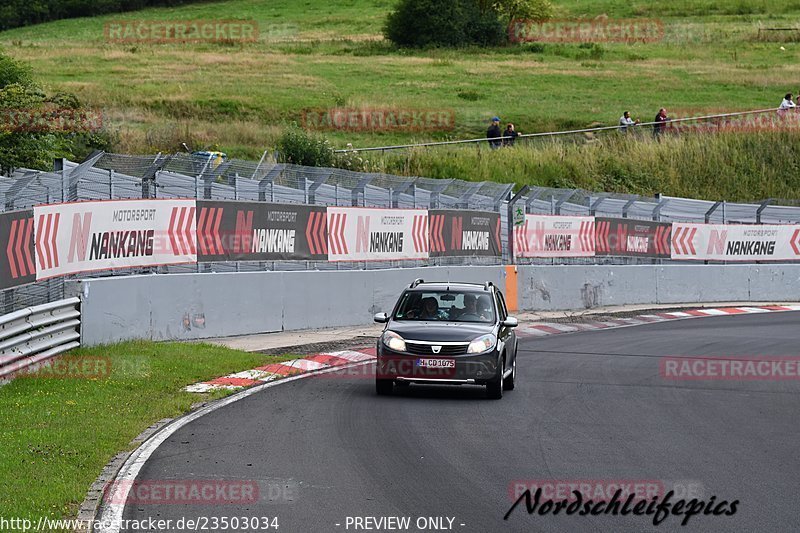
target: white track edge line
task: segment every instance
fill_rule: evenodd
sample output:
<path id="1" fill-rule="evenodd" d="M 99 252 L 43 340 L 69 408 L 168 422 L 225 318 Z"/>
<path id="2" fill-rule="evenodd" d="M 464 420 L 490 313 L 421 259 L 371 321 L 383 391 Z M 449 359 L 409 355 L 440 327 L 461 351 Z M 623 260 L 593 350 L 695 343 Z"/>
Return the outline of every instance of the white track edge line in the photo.
<path id="1" fill-rule="evenodd" d="M 170 423 L 149 438 L 130 455 L 108 486 L 114 489 L 112 494 L 102 494 L 101 499 L 112 502 L 104 505 L 100 517 L 94 517 L 101 527 L 95 530 L 99 533 L 119 533 L 125 506 L 132 485 L 145 463 L 163 442 L 177 431 L 189 423 L 207 414 L 268 388 L 308 377 L 366 365 L 374 363 L 374 360 L 370 360 L 316 370 L 251 387 L 215 402 L 181 417 Z M 131 481 L 128 483 L 119 483 L 119 481 Z"/>

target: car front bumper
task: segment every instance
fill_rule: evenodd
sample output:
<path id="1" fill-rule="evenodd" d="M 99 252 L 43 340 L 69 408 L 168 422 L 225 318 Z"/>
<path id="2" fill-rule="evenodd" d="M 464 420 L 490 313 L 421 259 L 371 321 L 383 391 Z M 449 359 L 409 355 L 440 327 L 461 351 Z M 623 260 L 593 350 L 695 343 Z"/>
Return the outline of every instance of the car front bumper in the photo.
<path id="1" fill-rule="evenodd" d="M 381 379 L 388 379 L 405 382 L 468 384 L 483 384 L 497 378 L 498 372 L 498 352 L 496 348 L 486 353 L 474 355 L 463 355 L 447 357 L 411 355 L 392 351 L 379 342 L 377 353 L 377 361 L 376 378 Z M 453 361 L 455 365 L 451 368 L 436 367 L 431 368 L 420 365 L 421 360 Z"/>

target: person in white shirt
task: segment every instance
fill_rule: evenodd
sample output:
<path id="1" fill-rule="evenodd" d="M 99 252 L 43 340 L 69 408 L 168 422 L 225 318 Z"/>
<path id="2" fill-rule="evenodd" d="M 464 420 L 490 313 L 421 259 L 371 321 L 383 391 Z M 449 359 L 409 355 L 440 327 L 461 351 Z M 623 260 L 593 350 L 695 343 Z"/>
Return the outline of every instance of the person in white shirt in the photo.
<path id="1" fill-rule="evenodd" d="M 633 126 L 639 124 L 640 121 L 638 119 L 634 121 L 630 116 L 630 113 L 626 110 L 623 115 L 619 121 L 619 131 L 623 133 L 627 133 L 629 126 Z"/>
<path id="2" fill-rule="evenodd" d="M 779 114 L 781 115 L 785 114 L 786 111 L 790 109 L 794 109 L 797 105 L 792 101 L 793 95 L 789 93 L 785 95 L 785 96 L 778 110 Z"/>

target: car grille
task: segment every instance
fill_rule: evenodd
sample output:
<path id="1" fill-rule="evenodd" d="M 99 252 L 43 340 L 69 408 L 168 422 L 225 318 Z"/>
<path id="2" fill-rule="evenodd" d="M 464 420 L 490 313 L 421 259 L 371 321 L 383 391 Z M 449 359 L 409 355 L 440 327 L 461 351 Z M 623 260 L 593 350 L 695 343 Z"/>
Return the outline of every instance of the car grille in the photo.
<path id="1" fill-rule="evenodd" d="M 432 345 L 427 344 L 415 343 L 410 341 L 406 341 L 406 346 L 408 353 L 417 355 L 453 356 L 466 354 L 469 343 L 467 343 L 456 345 L 441 345 L 441 351 L 438 353 L 434 353 L 432 349 Z"/>

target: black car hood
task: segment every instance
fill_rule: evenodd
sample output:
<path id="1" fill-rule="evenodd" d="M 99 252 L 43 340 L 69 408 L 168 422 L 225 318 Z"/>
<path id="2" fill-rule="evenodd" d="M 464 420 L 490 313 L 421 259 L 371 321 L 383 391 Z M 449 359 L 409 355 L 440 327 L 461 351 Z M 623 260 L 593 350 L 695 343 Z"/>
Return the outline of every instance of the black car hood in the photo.
<path id="1" fill-rule="evenodd" d="M 482 335 L 494 332 L 494 323 L 437 322 L 417 321 L 393 321 L 389 322 L 388 329 L 397 333 L 406 340 L 416 340 L 434 342 L 469 342 Z"/>

